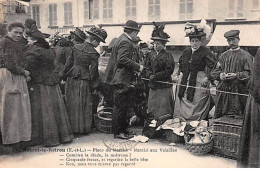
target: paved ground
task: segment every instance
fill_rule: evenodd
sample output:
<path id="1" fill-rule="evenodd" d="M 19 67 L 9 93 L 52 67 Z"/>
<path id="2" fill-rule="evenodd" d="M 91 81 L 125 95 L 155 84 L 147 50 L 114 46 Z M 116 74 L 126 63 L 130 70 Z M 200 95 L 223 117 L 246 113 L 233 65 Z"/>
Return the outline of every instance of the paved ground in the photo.
<path id="1" fill-rule="evenodd" d="M 194 156 L 188 152 L 183 144 L 177 144 L 177 146 L 170 146 L 168 142 L 164 140 L 152 139 L 145 143 L 138 143 L 121 140 L 114 140 L 111 134 L 106 134 L 95 131 L 93 133 L 76 138 L 72 143 L 50 148 L 45 148 L 41 146 L 31 148 L 26 152 L 16 154 L 0 156 L 0 167 L 147 167 L 151 168 L 162 167 L 195 167 L 193 168 L 207 167 L 214 168 L 219 167 L 232 168 L 236 167 L 236 161 L 234 160 L 218 157 L 211 154 L 200 156 Z M 114 146 L 112 147 L 121 146 L 131 149 L 131 151 L 107 151 L 107 146 Z"/>

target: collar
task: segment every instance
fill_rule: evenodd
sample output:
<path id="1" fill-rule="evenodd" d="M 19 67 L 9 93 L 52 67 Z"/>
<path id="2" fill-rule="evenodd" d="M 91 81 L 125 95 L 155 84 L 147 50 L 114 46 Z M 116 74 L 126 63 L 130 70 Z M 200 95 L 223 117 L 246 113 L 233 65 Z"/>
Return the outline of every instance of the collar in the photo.
<path id="1" fill-rule="evenodd" d="M 149 56 L 149 51 L 145 56 L 142 52 L 143 57 L 145 57 L 145 58 Z"/>
<path id="2" fill-rule="evenodd" d="M 191 47 L 192 53 L 193 53 L 198 50 L 199 50 L 201 46 L 199 48 L 195 49 Z"/>
<path id="3" fill-rule="evenodd" d="M 199 50 L 197 49 L 191 48 L 192 52 L 192 55 L 195 51 Z"/>
<path id="4" fill-rule="evenodd" d="M 94 47 L 94 46 L 90 41 L 86 40 L 83 44 L 85 44 L 85 46 L 88 44 Z"/>
<path id="5" fill-rule="evenodd" d="M 232 51 L 236 51 L 240 50 L 240 47 L 239 47 L 235 49 L 229 49 Z"/>
<path id="6" fill-rule="evenodd" d="M 125 36 L 126 35 L 131 41 L 132 39 L 128 34 L 124 32 Z"/>
<path id="7" fill-rule="evenodd" d="M 162 49 L 162 50 L 158 52 L 156 51 L 155 51 L 157 55 L 158 55 L 166 49 Z"/>
<path id="8" fill-rule="evenodd" d="M 17 42 L 15 41 L 10 37 L 7 35 L 4 37 L 14 42 Z"/>

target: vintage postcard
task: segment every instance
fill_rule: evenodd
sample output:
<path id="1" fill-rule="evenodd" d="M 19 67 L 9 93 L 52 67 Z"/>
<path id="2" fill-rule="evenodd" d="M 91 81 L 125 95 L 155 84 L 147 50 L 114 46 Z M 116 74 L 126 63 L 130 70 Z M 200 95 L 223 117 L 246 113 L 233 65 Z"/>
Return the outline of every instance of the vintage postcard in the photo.
<path id="1" fill-rule="evenodd" d="M 260 57 L 260 0 L 88 0 L 0 0 L 0 168 L 238 168 L 244 167 L 255 168 L 260 167 L 259 150 L 259 124 L 260 98 L 258 81 L 260 74 L 258 70 Z"/>

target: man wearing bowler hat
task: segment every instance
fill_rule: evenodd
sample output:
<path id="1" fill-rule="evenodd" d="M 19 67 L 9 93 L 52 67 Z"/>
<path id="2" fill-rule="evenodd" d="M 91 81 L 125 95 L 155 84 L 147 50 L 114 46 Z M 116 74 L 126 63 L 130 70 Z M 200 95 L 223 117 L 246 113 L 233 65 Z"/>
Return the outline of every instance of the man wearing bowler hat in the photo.
<path id="1" fill-rule="evenodd" d="M 247 52 L 239 47 L 239 43 L 240 39 L 239 37 L 240 31 L 238 30 L 230 30 L 224 34 L 225 39 L 226 38 L 229 45 L 230 49 L 225 52 L 220 56 L 216 67 L 211 74 L 214 79 L 219 81 L 219 84 L 217 86 L 217 90 L 223 91 L 217 93 L 216 107 L 214 117 L 217 118 L 221 117 L 225 115 L 231 116 L 234 115 L 242 117 L 246 105 L 247 97 L 243 95 L 238 94 L 248 94 L 247 84 L 251 76 L 251 72 L 253 59 L 251 55 Z M 231 93 L 238 93 L 236 94 L 229 94 Z"/>
<path id="2" fill-rule="evenodd" d="M 124 29 L 124 33 L 119 37 L 117 39 L 112 49 L 111 57 L 110 57 L 106 71 L 105 82 L 108 84 L 113 86 L 114 90 L 114 106 L 112 120 L 112 128 L 115 138 L 126 139 L 133 137 L 133 136 L 129 134 L 128 128 L 129 122 L 129 118 L 127 118 L 127 112 L 131 105 L 131 92 L 134 88 L 133 83 L 135 80 L 135 72 L 140 72 L 143 70 L 143 66 L 137 63 L 134 59 L 134 47 L 133 40 L 135 40 L 140 30 L 137 22 L 130 20 L 125 23 Z"/>

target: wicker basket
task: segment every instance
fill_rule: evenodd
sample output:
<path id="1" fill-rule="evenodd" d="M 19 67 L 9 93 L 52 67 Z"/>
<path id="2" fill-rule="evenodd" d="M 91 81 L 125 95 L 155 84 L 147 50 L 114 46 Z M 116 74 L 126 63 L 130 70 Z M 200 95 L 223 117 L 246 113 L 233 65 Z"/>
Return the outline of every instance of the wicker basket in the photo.
<path id="1" fill-rule="evenodd" d="M 168 141 L 172 143 L 184 143 L 184 137 L 182 136 L 176 135 L 178 134 L 173 133 L 173 131 L 169 129 L 165 129 L 164 132 L 165 135 L 167 140 Z"/>
<path id="2" fill-rule="evenodd" d="M 242 127 L 242 119 L 236 119 L 228 117 L 224 117 L 213 120 L 213 132 L 212 130 L 214 142 L 214 146 L 213 151 L 214 149 L 214 154 L 220 156 L 229 158 L 236 159 L 238 158 L 238 154 L 240 139 L 240 135 Z"/>
<path id="3" fill-rule="evenodd" d="M 169 129 L 163 129 L 164 133 L 164 134 L 166 137 L 167 141 L 168 141 L 172 143 L 184 143 L 184 136 L 180 136 L 174 133 L 173 130 Z M 180 117 L 177 118 L 180 119 L 181 122 L 186 122 L 184 118 Z M 175 119 L 177 119 L 176 117 Z"/>
<path id="4" fill-rule="evenodd" d="M 190 139 L 191 141 L 192 136 L 189 134 L 185 134 L 184 136 L 185 144 L 189 152 L 196 155 L 200 155 L 209 153 L 212 150 L 213 146 L 213 138 L 211 137 L 210 141 L 207 143 L 189 143 Z"/>
<path id="5" fill-rule="evenodd" d="M 95 125 L 98 131 L 111 134 L 112 132 L 112 114 L 113 108 L 104 108 L 104 109 L 100 111 L 96 114 L 94 118 L 95 122 Z"/>

